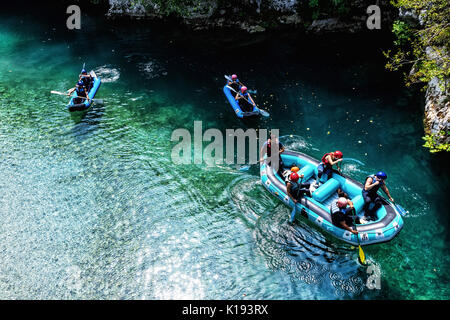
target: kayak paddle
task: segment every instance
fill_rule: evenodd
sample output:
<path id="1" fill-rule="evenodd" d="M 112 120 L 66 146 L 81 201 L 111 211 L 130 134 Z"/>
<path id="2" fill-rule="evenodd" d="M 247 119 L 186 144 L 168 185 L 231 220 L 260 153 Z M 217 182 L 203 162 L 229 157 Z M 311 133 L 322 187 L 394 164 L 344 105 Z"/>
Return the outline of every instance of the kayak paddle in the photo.
<path id="1" fill-rule="evenodd" d="M 62 95 L 67 96 L 72 96 L 70 95 L 62 92 L 54 91 L 52 89 L 51 93 L 54 94 Z M 103 104 L 103 100 L 101 99 L 88 99 L 90 100 L 94 102 L 99 104 Z M 87 99 L 86 97 L 77 97 L 83 99 Z"/>
<path id="2" fill-rule="evenodd" d="M 359 234 L 357 234 L 358 246 L 358 252 L 359 250 L 358 258 L 359 262 L 363 265 L 366 265 L 365 255 L 360 244 L 359 238 Z M 357 231 L 355 216 L 356 218 L 356 211 L 354 207 L 352 211 L 353 217 L 353 219 L 355 227 L 355 231 Z"/>
<path id="3" fill-rule="evenodd" d="M 228 88 L 234 92 L 240 95 L 243 99 L 247 101 L 248 103 L 253 105 L 250 101 L 246 99 L 243 95 L 235 90 L 231 87 L 227 85 L 227 89 Z M 264 110 L 261 109 L 257 107 L 257 110 L 258 108 L 260 114 L 265 117 L 269 117 L 270 115 L 269 113 Z M 256 106 L 255 104 L 254 106 Z"/>
<path id="4" fill-rule="evenodd" d="M 247 91 L 252 94 L 257 94 L 257 90 L 253 90 L 249 89 Z M 231 82 L 233 81 L 230 76 L 224 75 L 225 79 L 226 79 Z M 241 82 L 238 82 L 242 84 L 242 86 L 246 86 Z"/>
<path id="5" fill-rule="evenodd" d="M 397 203 L 393 202 L 392 203 L 399 212 L 402 215 L 400 216 L 404 216 L 408 213 L 410 212 L 408 211 L 401 206 L 396 204 Z"/>

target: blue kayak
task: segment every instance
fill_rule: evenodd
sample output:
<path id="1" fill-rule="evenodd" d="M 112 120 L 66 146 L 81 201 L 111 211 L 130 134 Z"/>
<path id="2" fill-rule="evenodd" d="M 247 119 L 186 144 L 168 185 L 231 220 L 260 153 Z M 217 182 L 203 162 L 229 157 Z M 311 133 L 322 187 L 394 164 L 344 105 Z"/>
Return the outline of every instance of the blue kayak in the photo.
<path id="1" fill-rule="evenodd" d="M 358 216 L 361 217 L 365 214 L 362 210 L 364 203 L 362 193 L 363 185 L 353 179 L 334 171 L 331 177 L 316 189 L 310 189 L 312 192 L 311 197 L 304 195 L 296 205 L 296 217 L 300 216 L 311 221 L 320 228 L 337 238 L 353 245 L 358 245 L 358 237 L 360 245 L 368 245 L 390 241 L 400 232 L 403 226 L 402 215 L 395 206 L 382 197 L 383 206 L 377 210 L 377 220 L 362 224 L 357 224 L 358 236 L 332 224 L 330 209 L 332 202 L 338 200 L 337 189 L 341 188 L 351 198 Z M 317 168 L 319 161 L 299 152 L 285 150 L 281 155 L 286 175 L 290 173 L 289 169 L 294 165 L 300 168 L 299 175 L 304 174 L 303 183 L 314 183 L 317 175 Z M 260 167 L 260 175 L 262 183 L 266 189 L 290 207 L 294 209 L 294 203 L 287 194 L 285 180 L 267 162 L 267 156 Z"/>
<path id="2" fill-rule="evenodd" d="M 236 115 L 240 118 L 247 118 L 256 117 L 260 115 L 261 113 L 259 107 L 258 109 L 256 105 L 253 106 L 253 110 L 249 112 L 244 112 L 239 105 L 235 99 L 235 97 L 236 93 L 232 92 L 228 86 L 227 84 L 223 87 L 223 91 L 228 100 Z"/>
<path id="3" fill-rule="evenodd" d="M 72 112 L 75 111 L 83 111 L 89 109 L 92 104 L 92 100 L 95 96 L 101 84 L 101 79 L 96 75 L 94 71 L 90 71 L 90 75 L 94 78 L 92 87 L 89 92 L 88 95 L 91 100 L 83 99 L 83 102 L 75 104 L 73 99 L 77 97 L 77 95 L 76 91 L 73 93 L 68 105 L 68 110 Z"/>

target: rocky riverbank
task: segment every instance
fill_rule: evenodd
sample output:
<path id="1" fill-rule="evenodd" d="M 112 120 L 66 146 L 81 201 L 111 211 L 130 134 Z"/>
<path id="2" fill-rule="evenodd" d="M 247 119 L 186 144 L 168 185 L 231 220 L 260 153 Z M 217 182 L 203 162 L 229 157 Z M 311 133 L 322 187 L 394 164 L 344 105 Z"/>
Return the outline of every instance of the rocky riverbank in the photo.
<path id="1" fill-rule="evenodd" d="M 186 1 L 180 4 L 179 1 L 145 0 L 109 0 L 109 7 L 108 16 L 113 17 L 128 16 L 140 19 L 163 18 L 169 16 L 177 17 L 185 24 L 190 26 L 195 30 L 228 27 L 235 27 L 251 33 L 281 28 L 285 26 L 302 28 L 309 33 L 321 33 L 338 32 L 355 33 L 366 29 L 367 7 L 373 4 L 373 1 L 361 0 L 346 1 L 340 0 L 326 1 L 320 5 L 318 1 L 292 0 L 232 0 L 228 1 L 216 0 L 194 0 Z M 389 0 L 377 1 L 383 13 L 381 17 L 383 25 L 390 25 L 394 19 L 395 11 L 389 6 Z"/>

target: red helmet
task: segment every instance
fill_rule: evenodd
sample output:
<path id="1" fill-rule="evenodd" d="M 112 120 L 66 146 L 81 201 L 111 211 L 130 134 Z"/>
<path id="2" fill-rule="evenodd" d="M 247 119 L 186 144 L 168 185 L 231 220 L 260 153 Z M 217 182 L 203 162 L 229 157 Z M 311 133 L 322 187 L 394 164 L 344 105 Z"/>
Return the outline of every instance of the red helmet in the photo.
<path id="1" fill-rule="evenodd" d="M 293 172 L 290 176 L 290 180 L 294 181 L 294 182 L 298 181 L 299 177 L 299 175 L 295 172 Z"/>
<path id="2" fill-rule="evenodd" d="M 335 157 L 339 158 L 339 159 L 343 157 L 343 153 L 340 151 L 335 151 L 334 154 Z"/>
<path id="3" fill-rule="evenodd" d="M 244 87 L 241 87 L 241 92 L 244 93 L 247 91 L 247 87 L 246 86 L 242 86 Z"/>
<path id="4" fill-rule="evenodd" d="M 231 77 L 232 80 L 236 80 L 237 79 L 237 75 L 235 74 L 234 73 Z"/>
<path id="5" fill-rule="evenodd" d="M 343 197 L 340 197 L 337 202 L 337 206 L 340 208 L 345 208 L 347 205 L 347 199 Z"/>

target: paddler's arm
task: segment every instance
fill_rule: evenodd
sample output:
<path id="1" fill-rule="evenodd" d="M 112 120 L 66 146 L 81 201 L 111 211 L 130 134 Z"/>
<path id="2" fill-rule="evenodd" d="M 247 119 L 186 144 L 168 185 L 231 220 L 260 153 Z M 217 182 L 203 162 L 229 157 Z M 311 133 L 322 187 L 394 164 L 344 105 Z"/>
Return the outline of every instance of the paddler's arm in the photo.
<path id="1" fill-rule="evenodd" d="M 333 165 L 334 165 L 340 162 L 341 160 L 342 162 L 342 158 L 335 161 L 334 162 L 332 158 L 329 154 L 327 157 L 329 161 L 330 164 Z"/>
<path id="2" fill-rule="evenodd" d="M 364 188 L 365 191 L 369 191 L 370 190 L 374 187 L 378 185 L 381 182 L 377 181 L 376 182 L 372 184 L 373 180 L 372 178 L 368 178 L 365 183 Z"/>
<path id="3" fill-rule="evenodd" d="M 354 234 L 358 234 L 358 231 L 356 230 L 354 230 L 348 226 L 345 222 L 346 221 L 341 221 L 340 223 L 343 229 L 347 230 L 353 233 Z"/>
<path id="4" fill-rule="evenodd" d="M 250 94 L 248 94 L 248 96 L 253 105 L 256 105 L 252 98 Z"/>
<path id="5" fill-rule="evenodd" d="M 390 201 L 394 202 L 394 200 L 391 196 L 388 189 L 384 183 L 381 187 L 384 192 L 385 192 L 388 197 L 389 197 Z"/>
<path id="6" fill-rule="evenodd" d="M 68 95 L 70 95 L 75 91 L 76 87 L 72 88 L 67 90 Z"/>

